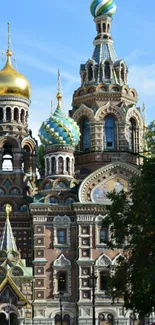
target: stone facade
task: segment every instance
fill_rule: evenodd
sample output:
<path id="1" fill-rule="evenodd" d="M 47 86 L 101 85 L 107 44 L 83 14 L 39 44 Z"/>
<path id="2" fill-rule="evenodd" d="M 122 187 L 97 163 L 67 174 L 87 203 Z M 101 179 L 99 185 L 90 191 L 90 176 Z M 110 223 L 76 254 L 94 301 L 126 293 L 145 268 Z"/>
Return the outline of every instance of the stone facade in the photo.
<path id="1" fill-rule="evenodd" d="M 94 42 L 94 51 L 91 59 L 80 66 L 81 86 L 73 93 L 73 105 L 70 115 L 79 126 L 81 134 L 79 144 L 75 147 L 78 135 L 76 124 L 64 116 L 61 106 L 62 95 L 59 90 L 57 97 L 58 105 L 56 112 L 42 127 L 42 136 L 44 151 L 43 156 L 45 164 L 40 167 L 37 160 L 39 151 L 36 141 L 28 130 L 28 120 L 29 98 L 22 98 L 16 95 L 0 96 L 0 227 L 1 237 L 5 234 L 6 216 L 6 204 L 10 206 L 10 238 L 16 241 L 17 248 L 12 244 L 11 252 L 15 252 L 11 259 L 9 250 L 1 246 L 0 255 L 0 322 L 6 325 L 9 318 L 12 325 L 56 325 L 61 324 L 61 307 L 63 325 L 79 325 L 92 324 L 93 315 L 92 292 L 90 285 L 90 277 L 93 272 L 97 278 L 95 290 L 95 317 L 96 325 L 130 325 L 134 322 L 130 317 L 131 311 L 124 310 L 122 298 L 112 305 L 112 298 L 106 294 L 106 279 L 110 266 L 116 267 L 118 258 L 123 253 L 122 249 L 113 251 L 108 248 L 105 242 L 110 236 L 110 230 L 102 227 L 102 221 L 106 214 L 106 206 L 111 203 L 106 194 L 114 189 L 118 192 L 123 189 L 127 192 L 130 178 L 139 174 L 138 165 L 142 162 L 144 121 L 140 108 L 136 106 L 138 98 L 136 90 L 127 86 L 128 68 L 124 60 L 119 60 L 114 48 L 114 44 L 110 31 L 112 19 L 106 14 L 95 17 L 97 33 Z M 40 177 L 37 181 L 35 169 L 39 166 Z M 18 256 L 18 268 L 14 270 L 15 256 Z M 70 126 L 74 132 L 74 138 L 70 131 Z M 9 299 L 5 296 L 8 289 Z"/>

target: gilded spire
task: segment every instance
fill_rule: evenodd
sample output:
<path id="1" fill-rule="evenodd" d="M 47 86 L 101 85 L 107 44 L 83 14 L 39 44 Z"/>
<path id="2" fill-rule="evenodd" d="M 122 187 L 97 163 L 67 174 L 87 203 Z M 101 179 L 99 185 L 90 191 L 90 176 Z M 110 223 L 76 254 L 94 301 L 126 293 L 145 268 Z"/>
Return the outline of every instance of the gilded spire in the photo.
<path id="1" fill-rule="evenodd" d="M 7 204 L 6 205 L 6 219 L 9 220 L 10 214 L 11 211 L 12 213 L 12 209 L 11 205 Z"/>
<path id="2" fill-rule="evenodd" d="M 10 28 L 10 24 L 8 21 L 8 45 L 7 52 L 6 53 L 7 57 L 11 57 L 12 56 L 11 45 L 11 37 Z"/>
<path id="3" fill-rule="evenodd" d="M 61 88 L 61 83 L 60 72 L 58 69 L 58 91 L 57 96 L 56 96 L 58 101 L 57 108 L 61 108 L 61 101 L 62 97 Z"/>
<path id="4" fill-rule="evenodd" d="M 11 205 L 7 204 L 6 205 L 5 211 L 6 213 L 6 220 L 3 232 L 2 239 L 1 243 L 0 250 L 4 250 L 8 252 L 13 251 L 14 251 L 18 252 L 15 240 L 12 229 L 9 218 L 11 213 L 12 209 Z"/>

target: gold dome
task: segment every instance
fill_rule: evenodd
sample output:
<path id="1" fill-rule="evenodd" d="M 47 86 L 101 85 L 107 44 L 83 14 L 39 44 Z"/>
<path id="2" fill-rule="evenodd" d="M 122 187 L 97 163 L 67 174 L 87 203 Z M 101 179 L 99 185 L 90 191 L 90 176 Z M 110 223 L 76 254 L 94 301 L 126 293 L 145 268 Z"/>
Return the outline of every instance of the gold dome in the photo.
<path id="1" fill-rule="evenodd" d="M 10 49 L 8 49 L 6 54 L 7 56 L 7 60 L 6 64 L 2 70 L 0 72 L 0 96 L 14 95 L 16 96 L 23 97 L 27 99 L 30 99 L 31 87 L 28 80 L 21 74 L 14 69 L 12 65 L 11 60 L 12 53 Z"/>

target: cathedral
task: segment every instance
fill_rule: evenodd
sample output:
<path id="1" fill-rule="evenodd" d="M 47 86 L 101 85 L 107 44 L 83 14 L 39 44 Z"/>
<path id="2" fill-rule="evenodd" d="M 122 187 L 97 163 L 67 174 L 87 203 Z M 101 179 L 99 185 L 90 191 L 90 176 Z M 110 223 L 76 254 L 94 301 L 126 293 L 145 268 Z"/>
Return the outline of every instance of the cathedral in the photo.
<path id="1" fill-rule="evenodd" d="M 72 108 L 67 116 L 61 104 L 62 96 L 60 84 L 60 72 L 58 76 L 57 108 L 41 125 L 39 131 L 39 146 L 28 127 L 28 120 L 30 101 L 30 82 L 12 66 L 12 53 L 9 41 L 6 56 L 6 64 L 0 72 L 0 230 L 0 325 L 104 325 L 129 325 L 132 321 L 130 316 L 131 312 L 125 310 L 121 299 L 113 304 L 111 297 L 107 295 L 107 278 L 111 267 L 117 265 L 117 260 L 122 254 L 121 250 L 110 250 L 105 243 L 110 236 L 110 230 L 102 227 L 102 222 L 106 214 L 106 206 L 112 203 L 107 196 L 108 192 L 115 190 L 118 194 L 123 189 L 127 192 L 129 179 L 139 174 L 138 165 L 142 162 L 139 153 L 143 153 L 143 136 L 145 123 L 141 109 L 137 106 L 138 96 L 136 90 L 128 85 L 128 67 L 123 59 L 118 58 L 111 33 L 112 20 L 116 11 L 116 6 L 114 0 L 93 0 L 90 8 L 96 27 L 96 36 L 94 40 L 94 50 L 89 60 L 80 66 L 81 85 L 73 93 Z"/>

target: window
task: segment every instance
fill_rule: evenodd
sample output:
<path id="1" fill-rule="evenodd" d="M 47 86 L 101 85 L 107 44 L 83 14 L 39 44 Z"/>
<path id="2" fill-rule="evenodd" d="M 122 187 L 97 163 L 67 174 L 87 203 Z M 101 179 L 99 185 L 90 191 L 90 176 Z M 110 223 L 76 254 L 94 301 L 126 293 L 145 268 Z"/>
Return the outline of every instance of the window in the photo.
<path id="1" fill-rule="evenodd" d="M 121 65 L 121 78 L 124 83 L 125 80 L 125 70 L 123 65 Z"/>
<path id="2" fill-rule="evenodd" d="M 4 120 L 3 119 L 3 109 L 4 108 L 0 107 L 0 121 Z"/>
<path id="3" fill-rule="evenodd" d="M 54 157 L 53 156 L 51 160 L 52 170 L 52 174 L 55 174 L 56 172 L 56 158 Z"/>
<path id="4" fill-rule="evenodd" d="M 106 243 L 108 239 L 108 229 L 100 229 L 100 243 Z"/>
<path id="5" fill-rule="evenodd" d="M 136 123 L 134 119 L 135 118 L 131 118 L 130 120 L 129 131 L 129 150 L 131 150 L 135 152 L 136 146 Z"/>
<path id="6" fill-rule="evenodd" d="M 66 161 L 66 170 L 69 174 L 70 168 L 70 160 L 67 156 Z"/>
<path id="7" fill-rule="evenodd" d="M 12 108 L 8 107 L 6 109 L 6 121 L 9 122 L 11 121 L 11 109 Z"/>
<path id="8" fill-rule="evenodd" d="M 14 110 L 14 119 L 17 123 L 18 121 L 18 116 L 19 118 L 18 110 L 17 106 Z"/>
<path id="9" fill-rule="evenodd" d="M 114 149 L 115 143 L 115 121 L 113 116 L 107 116 L 105 119 L 105 149 Z"/>
<path id="10" fill-rule="evenodd" d="M 105 77 L 106 79 L 110 79 L 110 66 L 109 62 L 105 62 L 104 67 L 104 71 Z"/>
<path id="11" fill-rule="evenodd" d="M 62 291 L 65 292 L 67 287 L 67 276 L 66 272 L 62 272 L 58 273 L 58 291 Z"/>
<path id="12" fill-rule="evenodd" d="M 108 288 L 108 283 L 109 273 L 106 271 L 101 271 L 100 274 L 100 290 L 106 291 Z"/>
<path id="13" fill-rule="evenodd" d="M 106 25 L 107 24 L 103 23 L 103 31 L 105 34 L 106 30 Z"/>
<path id="14" fill-rule="evenodd" d="M 91 81 L 93 78 L 93 73 L 92 64 L 90 64 L 88 68 L 88 81 Z"/>
<path id="15" fill-rule="evenodd" d="M 80 125 L 81 139 L 81 149 L 82 151 L 86 151 L 89 150 L 90 146 L 90 131 L 89 120 L 87 118 L 83 118 L 81 121 Z"/>
<path id="16" fill-rule="evenodd" d="M 58 229 L 57 232 L 57 236 L 58 244 L 66 244 L 66 230 L 62 229 Z"/>

